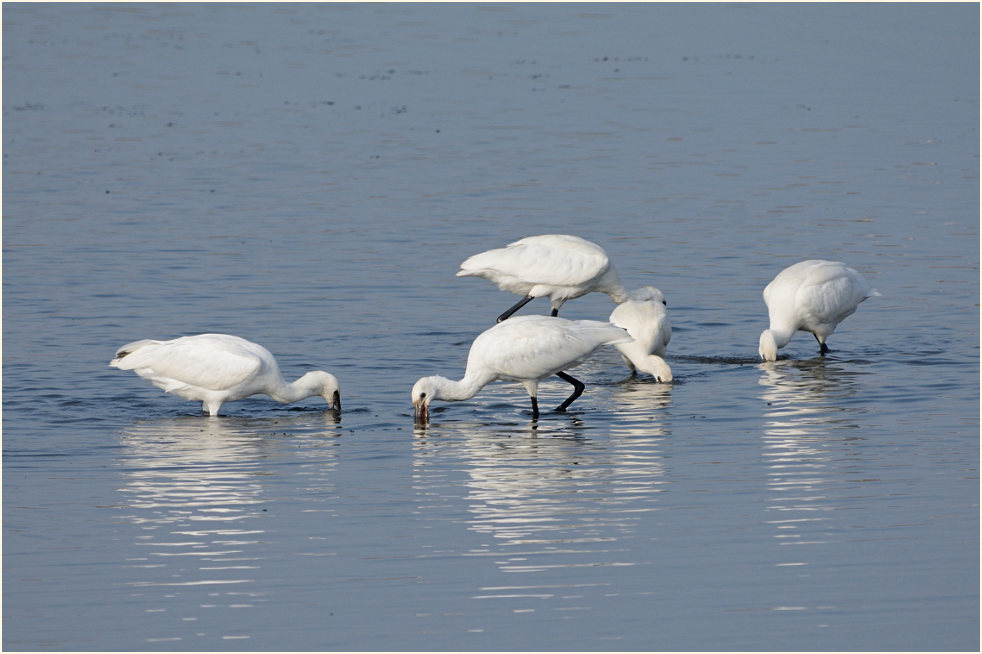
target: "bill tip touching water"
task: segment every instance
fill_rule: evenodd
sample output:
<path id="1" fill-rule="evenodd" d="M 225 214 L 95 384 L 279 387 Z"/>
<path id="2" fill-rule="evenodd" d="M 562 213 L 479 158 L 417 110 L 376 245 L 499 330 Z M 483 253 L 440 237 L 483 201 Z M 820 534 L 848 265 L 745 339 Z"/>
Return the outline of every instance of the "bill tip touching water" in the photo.
<path id="1" fill-rule="evenodd" d="M 292 383 L 285 381 L 274 356 L 265 347 L 236 336 L 224 334 L 201 334 L 164 341 L 146 339 L 127 344 L 118 349 L 109 366 L 132 371 L 167 392 L 188 400 L 202 402 L 202 410 L 215 417 L 223 403 L 262 393 L 281 403 L 292 403 L 313 396 L 323 397 L 334 411 L 341 411 L 339 382 L 335 376 L 325 371 L 310 371 Z"/>

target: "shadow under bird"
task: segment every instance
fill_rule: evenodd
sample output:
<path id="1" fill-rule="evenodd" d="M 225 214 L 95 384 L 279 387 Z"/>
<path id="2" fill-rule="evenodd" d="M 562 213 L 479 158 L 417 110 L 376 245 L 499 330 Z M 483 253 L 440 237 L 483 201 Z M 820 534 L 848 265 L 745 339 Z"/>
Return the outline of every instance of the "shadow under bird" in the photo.
<path id="1" fill-rule="evenodd" d="M 125 345 L 119 349 L 109 365 L 124 370 L 132 370 L 166 392 L 188 400 L 203 402 L 202 410 L 213 416 L 217 415 L 221 404 L 263 393 L 280 403 L 293 403 L 312 396 L 322 396 L 335 411 L 341 408 L 339 384 L 335 376 L 323 371 L 310 371 L 292 383 L 286 382 L 272 353 L 262 346 L 239 337 L 225 334 L 200 334 L 163 341 L 145 339 Z"/>
<path id="2" fill-rule="evenodd" d="M 788 267 L 778 274 L 764 289 L 763 296 L 769 315 L 770 326 L 760 334 L 759 355 L 763 361 L 776 361 L 777 350 L 787 345 L 796 330 L 813 333 L 820 346 L 820 354 L 830 351 L 825 342 L 841 321 L 856 311 L 859 304 L 870 297 L 881 295 L 855 270 L 842 263 L 822 260 L 806 260 Z"/>
<path id="3" fill-rule="evenodd" d="M 650 374 L 657 382 L 672 382 L 673 376 L 669 366 L 663 358 L 672 333 L 664 296 L 660 290 L 649 285 L 630 291 L 628 299 L 615 307 L 609 318 L 611 323 L 626 330 L 633 339 L 632 342 L 615 344 L 615 346 L 634 376 L 639 371 Z"/>
<path id="4" fill-rule="evenodd" d="M 433 400 L 460 401 L 472 398 L 486 385 L 495 381 L 517 381 L 524 385 L 531 399 L 533 419 L 539 416 L 537 397 L 538 384 L 544 378 L 556 374 L 574 386 L 574 391 L 556 410 L 562 412 L 581 395 L 586 385 L 561 370 L 580 364 L 602 346 L 631 341 L 626 331 L 607 322 L 584 320 L 569 320 L 557 317 L 539 316 L 520 316 L 499 323 L 480 334 L 471 344 L 464 376 L 459 382 L 440 376 L 424 377 L 418 380 L 411 391 L 416 421 L 427 421 L 429 414 L 429 406 Z"/>
<path id="5" fill-rule="evenodd" d="M 504 247 L 490 250 L 471 256 L 462 263 L 456 275 L 482 277 L 493 282 L 502 290 L 523 296 L 519 301 L 499 316 L 497 321 L 502 322 L 535 297 L 550 297 L 552 316 L 557 316 L 560 307 L 568 300 L 580 297 L 591 292 L 602 292 L 608 294 L 616 304 L 627 300 L 627 293 L 605 251 L 598 245 L 574 235 L 552 234 L 526 237 Z"/>

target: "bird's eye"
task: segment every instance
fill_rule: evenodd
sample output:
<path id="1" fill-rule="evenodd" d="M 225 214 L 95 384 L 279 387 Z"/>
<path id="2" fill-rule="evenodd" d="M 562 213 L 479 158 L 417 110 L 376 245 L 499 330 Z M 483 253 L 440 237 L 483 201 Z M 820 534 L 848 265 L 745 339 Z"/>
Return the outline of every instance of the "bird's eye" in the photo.
<path id="1" fill-rule="evenodd" d="M 665 300 L 663 300 L 663 305 L 667 306 L 667 301 Z"/>
<path id="2" fill-rule="evenodd" d="M 426 393 L 424 392 L 423 391 L 420 395 L 420 399 L 424 399 L 426 397 Z"/>

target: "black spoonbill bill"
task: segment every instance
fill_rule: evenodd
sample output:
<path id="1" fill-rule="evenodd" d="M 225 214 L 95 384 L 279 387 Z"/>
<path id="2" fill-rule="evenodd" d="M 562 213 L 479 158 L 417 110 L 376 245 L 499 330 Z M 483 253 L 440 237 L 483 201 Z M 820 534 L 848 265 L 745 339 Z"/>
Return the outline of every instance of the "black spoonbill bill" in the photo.
<path id="1" fill-rule="evenodd" d="M 655 287 L 647 286 L 630 291 L 628 300 L 616 306 L 610 316 L 609 321 L 617 326 L 625 329 L 634 340 L 631 342 L 615 345 L 634 376 L 639 370 L 653 376 L 657 381 L 668 382 L 673 379 L 671 369 L 663 358 L 672 333 L 663 293 Z"/>
<path id="2" fill-rule="evenodd" d="M 521 300 L 499 316 L 497 321 L 502 322 L 534 298 L 546 296 L 551 300 L 552 316 L 557 316 L 560 307 L 567 301 L 595 291 L 607 293 L 617 304 L 627 299 L 627 293 L 606 253 L 600 246 L 576 236 L 553 234 L 527 237 L 500 248 L 490 250 L 471 256 L 462 263 L 456 276 L 474 276 L 486 278 L 503 290 L 523 296 Z"/>
<path id="3" fill-rule="evenodd" d="M 787 345 L 796 330 L 811 332 L 818 341 L 822 355 L 829 351 L 826 340 L 840 322 L 856 311 L 859 304 L 870 297 L 880 295 L 858 272 L 842 263 L 820 260 L 805 260 L 783 270 L 764 288 L 763 297 L 768 310 L 770 327 L 762 332 L 759 342 L 759 355 L 763 361 L 776 361 L 778 349 Z"/>
<path id="4" fill-rule="evenodd" d="M 265 347 L 236 336 L 221 334 L 200 334 L 164 341 L 146 339 L 124 345 L 116 353 L 109 366 L 135 372 L 163 390 L 185 399 L 203 402 L 203 411 L 214 417 L 223 403 L 258 394 L 264 394 L 281 403 L 291 403 L 313 396 L 322 396 L 334 410 L 340 410 L 339 382 L 334 375 L 321 371 L 308 372 L 295 382 L 289 383 L 284 380 L 274 357 Z"/>
<path id="5" fill-rule="evenodd" d="M 456 381 L 440 376 L 424 377 L 417 381 L 412 390 L 412 398 L 416 420 L 425 422 L 428 418 L 430 404 L 433 400 L 460 401 L 472 398 L 486 385 L 494 381 L 518 381 L 524 385 L 531 399 L 533 419 L 538 418 L 537 390 L 539 381 L 555 373 L 574 386 L 574 392 L 555 410 L 563 411 L 580 396 L 585 387 L 582 382 L 561 371 L 579 364 L 601 347 L 632 340 L 626 331 L 607 322 L 584 320 L 574 321 L 556 317 L 538 316 L 520 316 L 497 324 L 480 334 L 471 345 L 463 379 Z"/>

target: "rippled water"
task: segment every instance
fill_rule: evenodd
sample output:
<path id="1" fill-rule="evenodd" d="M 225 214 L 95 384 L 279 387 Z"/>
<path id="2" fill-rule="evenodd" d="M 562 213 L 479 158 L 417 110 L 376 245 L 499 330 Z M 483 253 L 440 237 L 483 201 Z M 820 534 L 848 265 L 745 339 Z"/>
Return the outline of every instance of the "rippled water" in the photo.
<path id="1" fill-rule="evenodd" d="M 441 650 L 540 649 L 977 650 L 979 643 L 979 354 L 978 7 L 973 5 L 384 5 L 4 4 L 3 117 L 3 647 L 9 650 Z M 674 331 L 668 354 L 674 384 L 631 378 L 615 350 L 603 351 L 576 371 L 588 389 L 567 414 L 546 413 L 534 424 L 521 385 L 493 384 L 471 401 L 437 406 L 428 428 L 414 427 L 408 390 L 422 374 L 462 375 L 469 342 L 515 299 L 482 280 L 453 277 L 464 257 L 532 233 L 572 232 L 604 245 L 628 286 L 653 283 L 665 292 Z M 209 331 L 233 332 L 270 347 L 289 378 L 322 367 L 340 377 L 345 410 L 335 417 L 317 397 L 289 407 L 259 397 L 225 405 L 219 419 L 106 364 L 123 342 Z M 767 323 L 760 290 L 786 264 L 816 257 L 847 261 L 882 291 L 839 327 L 824 358 L 808 334 L 797 335 L 776 364 L 757 363 L 757 336 Z M 613 307 L 605 296 L 586 296 L 563 307 L 565 317 L 603 319 Z M 543 407 L 563 399 L 569 386 L 554 379 L 541 388 Z M 543 299 L 522 312 L 547 312 Z"/>

